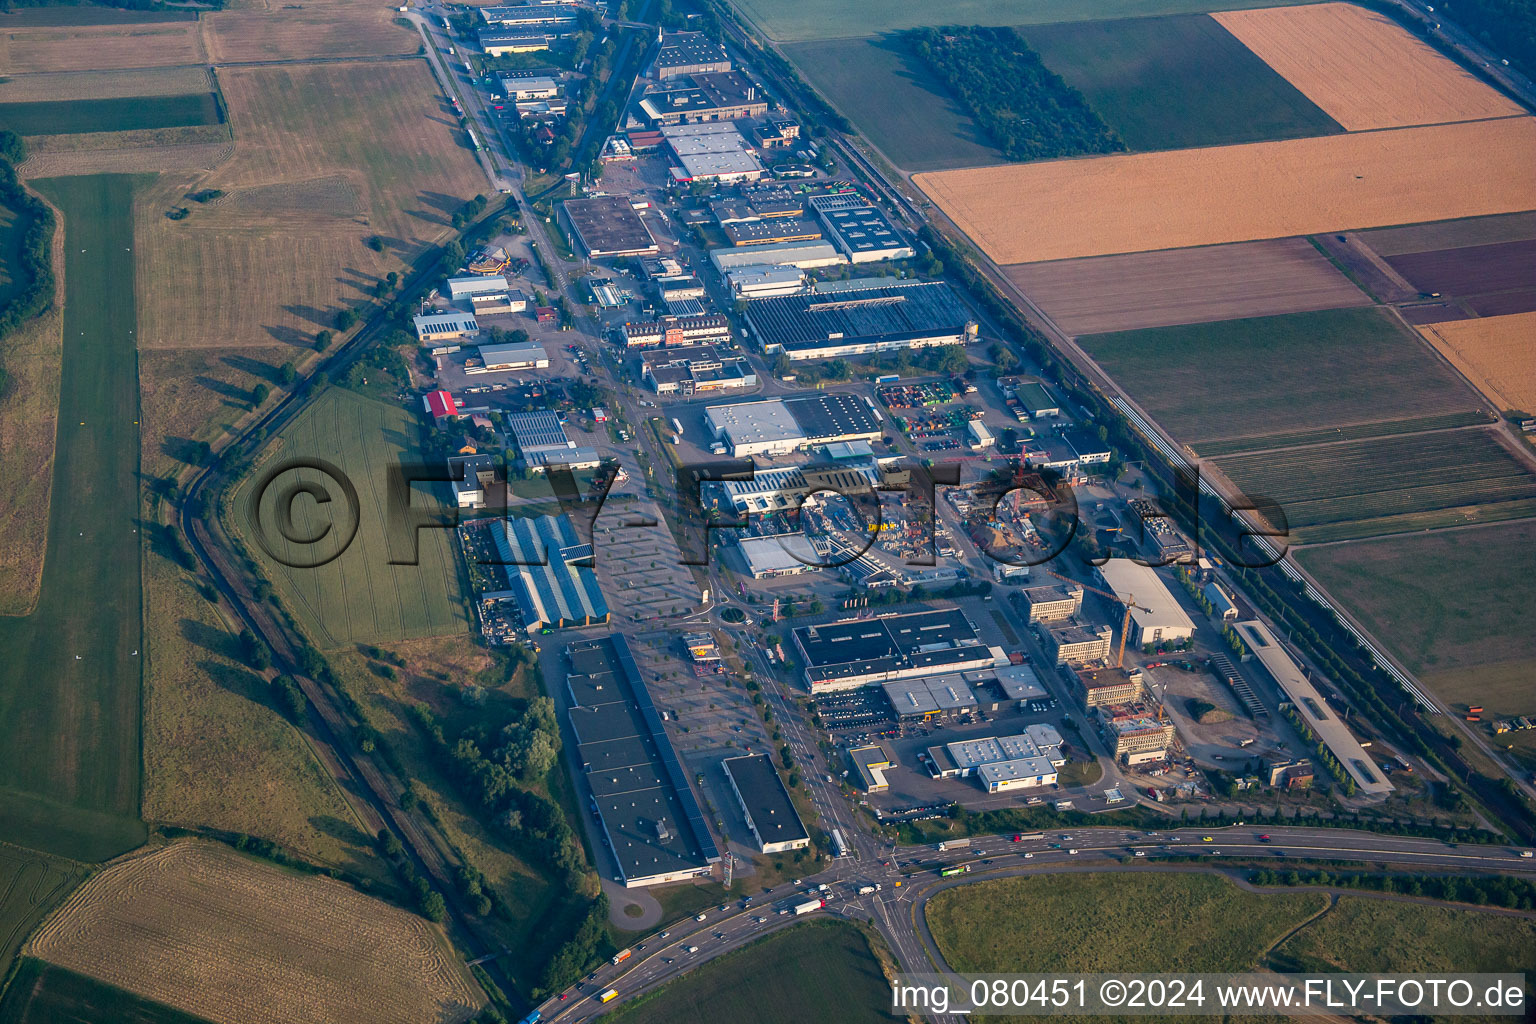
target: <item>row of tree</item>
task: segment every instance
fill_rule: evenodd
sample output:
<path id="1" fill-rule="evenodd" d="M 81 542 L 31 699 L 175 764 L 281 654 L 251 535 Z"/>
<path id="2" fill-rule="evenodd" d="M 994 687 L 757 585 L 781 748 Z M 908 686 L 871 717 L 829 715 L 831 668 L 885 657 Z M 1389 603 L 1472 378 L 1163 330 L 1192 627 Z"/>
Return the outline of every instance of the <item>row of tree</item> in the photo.
<path id="1" fill-rule="evenodd" d="M 55 283 L 51 249 L 55 226 L 52 210 L 42 201 L 28 192 L 18 178 L 14 167 L 26 158 L 26 149 L 21 137 L 11 130 L 0 130 L 0 206 L 10 210 L 24 226 L 19 255 L 10 276 L 22 283 L 10 301 L 0 305 L 0 341 L 25 323 L 44 312 L 52 305 Z M 0 365 L 0 397 L 8 390 L 9 380 L 4 368 Z"/>
<path id="2" fill-rule="evenodd" d="M 1044 65 L 1038 56 L 1012 28 L 951 27 L 912 30 L 907 36 L 918 56 L 939 76 L 1011 161 L 1028 161 L 1123 151 L 1126 147 L 1117 134 L 1092 109 L 1081 93 Z"/>
<path id="3" fill-rule="evenodd" d="M 1536 883 L 1524 878 L 1495 875 L 1449 875 L 1391 874 L 1318 870 L 1284 870 L 1260 869 L 1250 873 L 1248 879 L 1252 884 L 1267 886 L 1325 886 L 1401 894 L 1440 900 L 1525 910 L 1536 909 Z"/>

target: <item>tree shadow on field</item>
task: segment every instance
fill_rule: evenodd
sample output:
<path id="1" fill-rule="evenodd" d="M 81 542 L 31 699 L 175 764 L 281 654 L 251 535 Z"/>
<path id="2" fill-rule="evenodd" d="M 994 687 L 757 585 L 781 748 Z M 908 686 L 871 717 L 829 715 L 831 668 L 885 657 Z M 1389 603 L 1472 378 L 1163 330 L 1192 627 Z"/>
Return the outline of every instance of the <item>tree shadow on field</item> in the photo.
<path id="1" fill-rule="evenodd" d="M 450 216 L 464 205 L 465 200 L 459 197 L 434 191 L 423 191 L 418 194 L 418 200 L 427 206 L 445 215 Z"/>
<path id="2" fill-rule="evenodd" d="M 359 292 L 371 295 L 372 289 L 382 278 L 369 272 L 366 272 L 354 267 L 345 267 L 335 279 L 337 283 L 354 288 Z"/>
<path id="3" fill-rule="evenodd" d="M 167 457 L 187 465 L 197 466 L 202 464 L 201 457 L 201 451 L 197 442 L 191 439 L 174 435 L 166 435 L 161 443 L 161 453 Z"/>
<path id="4" fill-rule="evenodd" d="M 244 406 L 251 401 L 250 391 L 215 378 L 200 375 L 194 378 L 195 383 L 212 392 L 219 395 L 234 405 Z"/>
<path id="5" fill-rule="evenodd" d="M 330 836 L 344 843 L 355 846 L 367 846 L 373 839 L 354 824 L 331 815 L 313 815 L 308 820 L 310 825 L 323 834 Z"/>
<path id="6" fill-rule="evenodd" d="M 968 110 L 961 106 L 949 89 L 942 83 L 934 71 L 925 64 L 912 45 L 904 37 L 904 33 L 890 32 L 869 41 L 869 45 L 895 55 L 903 68 L 894 76 L 908 82 L 913 88 L 938 100 L 954 118 L 953 134 L 965 141 L 1001 154 L 995 142 L 976 122 Z"/>
<path id="7" fill-rule="evenodd" d="M 244 657 L 237 637 L 224 630 L 212 627 L 196 620 L 184 618 L 179 621 L 179 629 L 184 640 L 211 654 L 237 661 Z"/>
<path id="8" fill-rule="evenodd" d="M 279 369 L 271 364 L 242 355 L 229 355 L 220 359 L 224 364 L 236 370 L 256 378 L 269 384 L 276 385 L 280 383 Z"/>
<path id="9" fill-rule="evenodd" d="M 335 318 L 335 311 L 322 309 L 306 304 L 292 304 L 281 307 L 289 314 L 320 327 L 330 328 Z"/>
<path id="10" fill-rule="evenodd" d="M 245 668 L 208 660 L 197 662 L 197 668 L 208 676 L 212 683 L 231 693 L 270 710 L 275 714 L 281 715 L 272 699 L 272 688 L 263 677 Z"/>
<path id="11" fill-rule="evenodd" d="M 311 346 L 313 340 L 309 335 L 290 326 L 284 325 L 263 325 L 262 329 L 276 342 L 280 344 L 306 348 Z"/>

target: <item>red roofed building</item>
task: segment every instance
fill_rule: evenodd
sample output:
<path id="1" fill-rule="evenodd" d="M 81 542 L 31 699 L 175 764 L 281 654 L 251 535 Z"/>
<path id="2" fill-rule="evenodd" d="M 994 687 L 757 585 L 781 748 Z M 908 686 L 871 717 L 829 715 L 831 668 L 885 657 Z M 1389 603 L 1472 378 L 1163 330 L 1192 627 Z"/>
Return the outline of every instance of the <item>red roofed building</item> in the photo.
<path id="1" fill-rule="evenodd" d="M 536 322 L 541 323 L 555 322 L 558 319 L 559 313 L 557 308 L 552 306 L 536 307 Z"/>
<path id="2" fill-rule="evenodd" d="M 426 410 L 432 415 L 435 421 L 439 421 L 445 418 L 458 416 L 460 405 L 450 392 L 443 390 L 429 392 L 423 399 Z"/>

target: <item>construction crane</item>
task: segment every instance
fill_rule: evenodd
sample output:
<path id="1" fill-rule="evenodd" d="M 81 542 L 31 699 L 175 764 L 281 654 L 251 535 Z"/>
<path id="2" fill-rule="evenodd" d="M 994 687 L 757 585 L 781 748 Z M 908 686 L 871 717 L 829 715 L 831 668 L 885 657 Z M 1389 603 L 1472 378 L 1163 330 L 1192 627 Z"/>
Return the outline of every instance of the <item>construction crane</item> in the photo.
<path id="1" fill-rule="evenodd" d="M 1087 590 L 1121 603 L 1125 604 L 1125 614 L 1122 626 L 1115 667 L 1123 669 L 1123 658 L 1133 609 L 1150 610 L 1135 603 L 1133 595 L 1129 594 L 1123 599 L 1119 595 L 1080 582 L 1074 579 L 1047 569 L 1045 572 L 1049 575 Z"/>

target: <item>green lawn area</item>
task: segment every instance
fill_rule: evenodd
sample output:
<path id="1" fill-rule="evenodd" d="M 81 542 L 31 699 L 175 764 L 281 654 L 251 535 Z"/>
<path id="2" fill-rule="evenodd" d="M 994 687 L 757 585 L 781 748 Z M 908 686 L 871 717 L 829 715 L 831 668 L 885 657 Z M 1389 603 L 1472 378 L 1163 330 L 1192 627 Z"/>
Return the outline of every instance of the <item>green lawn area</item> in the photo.
<path id="1" fill-rule="evenodd" d="M 928 171 L 1004 163 L 1003 157 L 943 83 L 896 32 L 873 37 L 819 40 L 789 44 L 781 48 L 808 81 L 898 167 L 910 171 Z"/>
<path id="2" fill-rule="evenodd" d="M 1130 149 L 1140 151 L 1224 145 L 1332 134 L 1344 129 L 1207 14 L 1191 14 L 1020 27 L 1020 33 L 1047 65 L 1085 95 L 1095 112 L 1116 130 Z"/>
<path id="3" fill-rule="evenodd" d="M 886 1009 L 891 1000 L 889 987 L 864 935 L 853 925 L 837 922 L 815 922 L 794 927 L 719 958 L 604 1018 L 616 1024 L 781 1024 L 785 1022 L 835 1020 L 842 1024 L 896 1021 Z"/>
<path id="4" fill-rule="evenodd" d="M 1230 0 L 1096 0 L 1088 5 L 1079 0 L 959 0 L 938 4 L 925 0 L 730 0 L 734 6 L 772 40 L 786 42 L 855 37 L 926 26 L 953 25 L 1004 26 L 1137 17 L 1228 10 L 1233 6 Z M 1291 5 L 1299 0 L 1246 0 L 1241 6 L 1253 8 Z"/>
<path id="5" fill-rule="evenodd" d="M 278 441 L 234 495 L 234 514 L 244 541 L 286 603 L 319 647 L 333 649 L 353 642 L 379 642 L 468 632 L 452 531 L 424 528 L 414 534 L 416 549 L 412 556 L 412 531 L 394 519 L 404 511 L 391 508 L 388 478 L 392 466 L 419 461 L 419 423 L 402 407 L 369 399 L 342 388 L 331 388 L 281 431 Z M 269 471 L 311 458 L 331 463 L 353 484 L 358 500 L 358 518 L 353 518 L 340 487 L 312 469 L 286 469 L 263 492 L 256 489 Z M 441 508 L 446 498 L 426 483 L 413 486 L 412 508 L 419 510 Z M 286 537 L 277 512 L 279 499 L 291 496 L 292 525 Z M 336 552 L 335 542 L 355 524 L 355 537 L 337 558 L 313 565 Z M 292 568 L 263 551 L 258 537 L 264 535 L 281 558 L 313 566 Z M 295 490 L 310 485 L 321 489 L 312 496 Z M 292 539 L 324 538 L 313 546 Z M 414 557 L 419 564 L 389 564 Z M 251 506 L 260 498 L 259 516 Z"/>
<path id="6" fill-rule="evenodd" d="M 45 915 L 86 878 L 87 870 L 84 866 L 36 852 L 0 844 L 0 980 L 4 977 L 24 941 Z M 8 1019 L 0 1012 L 0 1021 Z"/>
<path id="7" fill-rule="evenodd" d="M 1013 972 L 1242 971 L 1256 965 L 1267 950 L 1295 926 L 1326 907 L 1326 897 L 1315 893 L 1260 895 L 1241 891 L 1223 877 L 1199 874 L 1109 873 L 1009 878 L 963 885 L 937 894 L 928 905 L 927 920 L 935 940 L 951 968 L 963 973 Z"/>
<path id="8" fill-rule="evenodd" d="M 0 619 L 0 748 L 27 754 L 0 758 L 0 834 L 12 842 L 81 860 L 102 860 L 140 844 L 146 834 L 139 819 L 141 667 L 140 537 L 138 527 L 139 396 L 136 360 L 132 198 L 137 179 L 124 175 L 94 175 L 32 182 L 63 214 L 65 241 L 64 355 L 53 491 L 44 568 L 37 607 L 28 616 Z"/>
<path id="9" fill-rule="evenodd" d="M 1410 973 L 1445 971 L 1489 973 L 1529 972 L 1536 943 L 1536 921 L 1455 907 L 1420 905 L 1343 894 L 1334 908 L 1278 947 L 1277 954 L 1294 960 L 1296 971 Z"/>
<path id="10" fill-rule="evenodd" d="M 1536 548 L 1536 522 L 1527 521 L 1299 550 L 1297 559 L 1412 671 L 1442 697 L 1458 706 L 1473 704 L 1488 707 L 1487 719 L 1509 714 L 1536 715 L 1536 693 L 1530 683 L 1536 671 L 1536 630 L 1532 630 L 1525 596 L 1530 592 L 1530 552 Z"/>
<path id="11" fill-rule="evenodd" d="M 1318 543 L 1536 516 L 1536 477 L 1485 428 L 1369 438 L 1312 448 L 1292 448 L 1217 459 L 1219 468 L 1248 495 L 1278 501 L 1288 526 L 1294 543 Z"/>
<path id="12" fill-rule="evenodd" d="M 22 962 L 0 1002 L 0 1024 L 156 1024 L 203 1024 L 202 1019 L 66 969 L 27 957 Z"/>
<path id="13" fill-rule="evenodd" d="M 1484 421 L 1481 399 L 1436 359 L 1425 342 L 1399 325 L 1384 310 L 1362 307 L 1094 335 L 1078 339 L 1091 356 L 1178 440 L 1191 444 L 1203 456 Z"/>
<path id="14" fill-rule="evenodd" d="M 10 129 L 22 135 L 53 135 L 165 128 L 218 124 L 224 120 L 217 96 L 212 93 L 182 95 L 118 97 L 94 99 L 88 102 L 69 100 L 0 104 L 0 128 Z"/>

